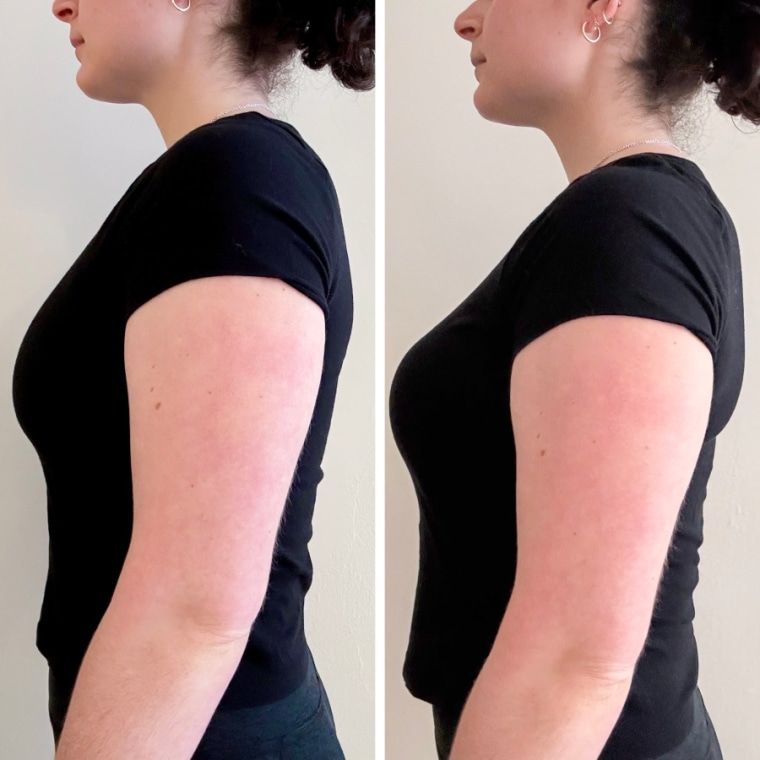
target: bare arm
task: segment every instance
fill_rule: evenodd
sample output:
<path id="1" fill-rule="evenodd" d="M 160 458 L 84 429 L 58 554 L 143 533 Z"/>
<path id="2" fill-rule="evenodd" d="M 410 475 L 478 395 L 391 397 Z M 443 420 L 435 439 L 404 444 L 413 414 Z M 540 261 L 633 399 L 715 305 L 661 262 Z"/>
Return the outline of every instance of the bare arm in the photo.
<path id="1" fill-rule="evenodd" d="M 594 316 L 566 322 L 535 340 L 518 354 L 512 372 L 511 404 L 517 455 L 517 509 L 518 563 L 514 590 L 495 642 L 464 709 L 451 756 L 452 760 L 492 760 L 518 757 L 523 760 L 595 760 L 603 748 L 625 703 L 636 662 L 644 645 L 671 536 L 706 432 L 713 382 L 712 358 L 703 343 L 683 327 L 657 321 L 623 316 Z"/>
<path id="2" fill-rule="evenodd" d="M 138 309 L 129 320 L 125 340 L 125 361 L 129 395 L 134 504 L 134 529 L 128 554 L 111 603 L 83 660 L 55 760 L 185 760 L 192 755 L 241 658 L 247 636 L 261 606 L 268 581 L 275 538 L 295 466 L 307 432 L 319 386 L 324 348 L 324 317 L 316 304 L 278 279 L 226 276 L 189 281 L 167 290 Z"/>

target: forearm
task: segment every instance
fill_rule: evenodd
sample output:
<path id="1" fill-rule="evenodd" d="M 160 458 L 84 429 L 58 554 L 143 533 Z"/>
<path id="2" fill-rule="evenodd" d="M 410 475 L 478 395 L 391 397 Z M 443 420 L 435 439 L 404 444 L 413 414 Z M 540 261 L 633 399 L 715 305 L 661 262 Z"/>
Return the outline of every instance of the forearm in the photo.
<path id="1" fill-rule="evenodd" d="M 569 667 L 540 662 L 538 658 L 503 656 L 496 652 L 487 660 L 465 705 L 456 734 L 450 760 L 564 760 L 597 760 L 622 710 L 631 685 L 631 679 L 601 678 Z"/>
<path id="2" fill-rule="evenodd" d="M 194 625 L 156 616 L 130 616 L 113 607 L 108 610 L 94 636 L 80 669 L 56 755 L 56 760 L 188 760 L 194 752 L 242 656 L 245 640 L 225 640 L 202 632 Z"/>

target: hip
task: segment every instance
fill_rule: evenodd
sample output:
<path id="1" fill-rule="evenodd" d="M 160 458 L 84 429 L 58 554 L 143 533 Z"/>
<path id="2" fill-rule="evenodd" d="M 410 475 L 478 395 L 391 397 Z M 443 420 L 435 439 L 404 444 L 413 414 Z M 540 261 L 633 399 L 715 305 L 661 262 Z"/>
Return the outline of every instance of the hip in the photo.
<path id="1" fill-rule="evenodd" d="M 327 694 L 311 657 L 306 679 L 293 693 L 276 702 L 259 706 L 217 710 L 191 760 L 346 760 L 337 736 L 333 715 Z"/>
<path id="2" fill-rule="evenodd" d="M 723 760 L 720 745 L 713 725 L 704 703 L 701 692 L 697 686 L 692 696 L 693 724 L 688 736 L 674 749 L 656 757 L 641 758 L 641 760 Z M 455 733 L 461 710 L 433 705 L 433 716 L 436 747 L 439 760 L 447 760 L 451 751 Z"/>
<path id="3" fill-rule="evenodd" d="M 306 679 L 292 693 L 275 702 L 254 707 L 217 708 L 191 760 L 345 760 L 337 735 L 333 715 L 327 694 L 312 658 L 310 656 Z M 70 695 L 56 679 L 54 672 L 49 670 L 49 715 L 56 745 L 62 732 Z"/>

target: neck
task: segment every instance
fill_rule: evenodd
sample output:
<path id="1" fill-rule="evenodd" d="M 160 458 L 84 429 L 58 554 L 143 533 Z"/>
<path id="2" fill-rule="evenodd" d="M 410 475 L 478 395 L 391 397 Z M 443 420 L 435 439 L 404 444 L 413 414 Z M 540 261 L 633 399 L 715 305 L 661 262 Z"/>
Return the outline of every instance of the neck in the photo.
<path id="1" fill-rule="evenodd" d="M 604 158 L 603 165 L 629 155 L 645 152 L 655 152 L 676 155 L 684 155 L 681 151 L 671 145 L 659 144 L 638 144 L 622 150 L 605 159 L 608 154 L 632 142 L 649 139 L 674 141 L 670 131 L 661 119 L 643 117 L 632 110 L 629 104 L 619 102 L 606 96 L 593 102 L 576 100 L 565 109 L 552 108 L 551 121 L 540 126 L 552 142 L 560 158 L 569 183 L 592 170 Z M 603 88 L 593 88 L 597 92 L 608 92 Z"/>
<path id="2" fill-rule="evenodd" d="M 203 57 L 189 52 L 178 59 L 186 62 L 182 67 L 167 73 L 140 101 L 152 115 L 168 148 L 197 127 L 211 122 L 221 113 L 236 106 L 252 103 L 268 103 L 267 93 L 254 81 L 230 83 L 228 73 L 212 66 L 204 67 L 192 62 L 203 61 Z M 271 112 L 262 108 L 246 110 L 257 110 L 270 117 Z M 241 112 L 233 111 L 229 115 Z"/>

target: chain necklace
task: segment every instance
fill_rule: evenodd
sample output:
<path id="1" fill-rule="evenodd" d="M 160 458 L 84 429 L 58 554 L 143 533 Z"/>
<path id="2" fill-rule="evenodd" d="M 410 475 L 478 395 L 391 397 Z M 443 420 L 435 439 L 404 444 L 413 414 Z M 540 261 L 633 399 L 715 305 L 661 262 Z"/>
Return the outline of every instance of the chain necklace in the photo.
<path id="1" fill-rule="evenodd" d="M 263 108 L 269 111 L 272 115 L 276 117 L 275 112 L 265 103 L 251 103 L 233 107 L 222 112 L 212 119 L 212 123 L 224 116 L 233 112 L 249 108 Z"/>
<path id="2" fill-rule="evenodd" d="M 599 163 L 594 166 L 592 170 L 599 168 L 608 158 L 626 149 L 635 145 L 647 143 L 655 143 L 671 145 L 683 153 L 683 151 L 679 146 L 668 140 L 654 139 L 647 139 L 632 142 L 607 154 Z"/>

